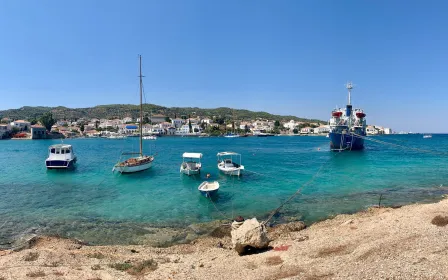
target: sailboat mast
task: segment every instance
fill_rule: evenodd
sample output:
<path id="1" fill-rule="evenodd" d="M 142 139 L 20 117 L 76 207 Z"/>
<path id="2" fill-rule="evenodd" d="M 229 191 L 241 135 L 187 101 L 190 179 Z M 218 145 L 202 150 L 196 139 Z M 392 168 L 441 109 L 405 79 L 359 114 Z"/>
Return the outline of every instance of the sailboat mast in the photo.
<path id="1" fill-rule="evenodd" d="M 142 59 L 140 54 L 139 57 L 140 73 L 139 78 L 140 76 L 140 123 L 139 127 L 140 133 L 140 154 L 141 158 L 143 155 L 143 151 L 142 146 L 143 148 L 142 141 L 142 127 L 143 121 L 142 123 L 143 118 L 143 114 L 142 97 L 142 75 Z"/>

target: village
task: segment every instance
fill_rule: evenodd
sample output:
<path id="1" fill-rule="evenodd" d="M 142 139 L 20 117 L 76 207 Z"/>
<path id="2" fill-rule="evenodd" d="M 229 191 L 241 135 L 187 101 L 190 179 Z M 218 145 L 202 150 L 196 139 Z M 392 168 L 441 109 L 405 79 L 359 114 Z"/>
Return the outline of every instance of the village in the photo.
<path id="1" fill-rule="evenodd" d="M 285 121 L 261 119 L 256 119 L 248 121 L 242 120 L 229 120 L 219 117 L 193 117 L 171 118 L 160 114 L 156 114 L 149 117 L 143 117 L 142 135 L 194 137 L 222 136 L 228 133 L 233 133 L 245 136 L 272 136 L 276 135 L 293 136 L 325 136 L 330 132 L 330 125 L 316 122 Z M 69 138 L 88 137 L 92 138 L 118 136 L 139 136 L 139 118 L 125 117 L 121 119 L 99 119 L 95 118 L 89 119 L 82 118 L 71 120 L 54 120 L 50 130 L 38 120 L 12 120 L 6 117 L 0 120 L 0 139 L 36 139 Z M 379 126 L 369 125 L 366 131 L 368 135 L 374 135 L 393 134 L 392 129 Z"/>

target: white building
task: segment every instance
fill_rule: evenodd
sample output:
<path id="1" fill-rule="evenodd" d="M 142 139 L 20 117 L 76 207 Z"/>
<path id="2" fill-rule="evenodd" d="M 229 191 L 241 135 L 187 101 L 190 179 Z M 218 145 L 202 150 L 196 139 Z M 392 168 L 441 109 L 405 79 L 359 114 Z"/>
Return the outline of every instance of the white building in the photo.
<path id="1" fill-rule="evenodd" d="M 182 119 L 172 119 L 171 124 L 172 122 L 172 124 L 175 128 L 179 128 L 184 124 L 184 120 Z"/>
<path id="2" fill-rule="evenodd" d="M 325 134 L 330 132 L 330 128 L 329 125 L 322 125 L 324 126 L 320 126 L 314 129 L 314 133 L 319 134 Z"/>
<path id="3" fill-rule="evenodd" d="M 212 123 L 212 120 L 208 118 L 205 118 L 201 120 L 201 123 L 205 123 L 208 124 Z"/>
<path id="4" fill-rule="evenodd" d="M 26 131 L 30 130 L 31 125 L 30 122 L 22 120 L 16 120 L 18 121 L 14 121 L 10 124 L 12 128 L 15 127 L 21 131 Z"/>
<path id="5" fill-rule="evenodd" d="M 290 121 L 282 125 L 287 129 L 292 130 L 298 125 L 294 120 L 290 120 Z"/>
<path id="6" fill-rule="evenodd" d="M 122 119 L 122 122 L 125 123 L 131 122 L 134 120 L 130 117 L 126 117 Z"/>
<path id="7" fill-rule="evenodd" d="M 367 126 L 366 131 L 367 134 L 370 135 L 376 135 L 378 134 L 378 130 L 373 126 Z"/>
<path id="8" fill-rule="evenodd" d="M 303 128 L 300 130 L 300 134 L 309 134 L 311 133 L 313 129 L 309 127 L 304 127 L 306 128 Z"/>
<path id="9" fill-rule="evenodd" d="M 184 125 L 183 125 L 179 128 L 176 129 L 175 135 L 197 135 L 201 133 L 201 128 L 200 126 L 196 124 L 192 124 L 191 127 L 192 125 L 191 134 L 190 131 L 189 126 L 190 125 L 186 124 Z"/>
<path id="10" fill-rule="evenodd" d="M 120 127 L 118 132 L 121 134 L 128 134 L 139 133 L 139 127 L 137 125 L 133 125 L 129 124 L 127 125 L 123 125 L 125 126 Z"/>
<path id="11" fill-rule="evenodd" d="M 384 134 L 393 134 L 393 132 L 391 128 L 384 128 Z"/>

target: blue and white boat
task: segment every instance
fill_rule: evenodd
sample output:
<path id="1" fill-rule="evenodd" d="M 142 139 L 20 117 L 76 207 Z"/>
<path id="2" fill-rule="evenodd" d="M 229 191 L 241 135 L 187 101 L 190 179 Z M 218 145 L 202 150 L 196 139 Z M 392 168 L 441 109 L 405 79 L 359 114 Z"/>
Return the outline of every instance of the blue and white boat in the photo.
<path id="1" fill-rule="evenodd" d="M 218 192 L 219 188 L 219 184 L 217 181 L 211 182 L 205 181 L 199 185 L 198 189 L 202 195 L 203 195 L 206 197 L 211 197 L 215 195 Z"/>
<path id="2" fill-rule="evenodd" d="M 57 144 L 49 147 L 49 155 L 45 162 L 47 169 L 66 169 L 73 168 L 76 162 L 77 158 L 73 151 L 72 146 L 67 144 Z"/>
<path id="3" fill-rule="evenodd" d="M 332 116 L 330 120 L 330 131 L 329 135 L 330 141 L 330 149 L 334 151 L 355 150 L 362 150 L 364 147 L 364 139 L 366 136 L 366 121 L 365 117 L 366 115 L 362 109 L 353 109 L 351 102 L 351 91 L 354 85 L 350 82 L 345 85 L 348 90 L 348 103 L 345 108 L 339 108 L 332 111 Z"/>

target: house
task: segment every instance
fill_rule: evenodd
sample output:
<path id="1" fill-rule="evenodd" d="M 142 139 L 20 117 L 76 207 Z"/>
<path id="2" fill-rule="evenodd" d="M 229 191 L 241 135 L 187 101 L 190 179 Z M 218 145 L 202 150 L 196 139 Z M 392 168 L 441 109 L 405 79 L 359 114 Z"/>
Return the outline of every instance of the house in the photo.
<path id="1" fill-rule="evenodd" d="M 47 137 L 47 132 L 46 128 L 40 125 L 32 125 L 31 128 L 31 139 L 46 139 Z"/>
<path id="2" fill-rule="evenodd" d="M 298 125 L 294 120 L 290 120 L 290 121 L 282 125 L 287 129 L 292 130 Z"/>
<path id="3" fill-rule="evenodd" d="M 384 128 L 384 134 L 390 135 L 388 134 L 393 134 L 393 133 L 392 129 L 388 128 Z"/>
<path id="4" fill-rule="evenodd" d="M 300 131 L 300 134 L 308 134 L 312 133 L 312 131 L 313 129 L 309 127 L 304 127 L 306 128 L 302 128 Z"/>
<path id="5" fill-rule="evenodd" d="M 191 125 L 191 130 L 192 132 L 190 134 L 190 129 L 188 124 L 186 124 L 182 126 L 181 127 L 176 129 L 175 135 L 193 135 L 200 134 L 201 132 L 201 127 L 198 125 L 197 124 Z"/>
<path id="6" fill-rule="evenodd" d="M 128 123 L 133 121 L 134 120 L 130 117 L 126 117 L 122 119 L 122 123 Z"/>
<path id="7" fill-rule="evenodd" d="M 212 123 L 212 120 L 208 118 L 205 118 L 201 120 L 201 123 L 205 123 L 208 124 Z"/>
<path id="8" fill-rule="evenodd" d="M 166 132 L 167 135 L 175 135 L 176 129 L 175 127 L 169 127 Z"/>
<path id="9" fill-rule="evenodd" d="M 128 124 L 129 125 L 125 125 L 119 129 L 119 133 L 122 134 L 129 134 L 138 133 L 139 128 L 138 125 L 134 125 Z M 143 127 L 142 128 L 143 130 Z"/>
<path id="10" fill-rule="evenodd" d="M 171 120 L 172 126 L 174 126 L 175 128 L 179 128 L 184 124 L 184 120 L 182 119 L 173 119 Z"/>
<path id="11" fill-rule="evenodd" d="M 152 115 L 150 118 L 152 124 L 157 123 L 155 124 L 165 122 L 166 117 L 165 116 L 160 114 L 155 114 L 157 115 Z"/>
<path id="12" fill-rule="evenodd" d="M 22 120 L 17 120 L 10 123 L 11 127 L 13 128 L 15 127 L 21 131 L 27 131 L 29 130 L 31 126 L 30 122 Z"/>
<path id="13" fill-rule="evenodd" d="M 11 128 L 9 124 L 0 124 L 0 139 L 2 139 L 8 136 L 11 131 Z"/>
<path id="14" fill-rule="evenodd" d="M 374 127 L 376 126 L 373 126 L 369 125 L 368 127 L 367 125 L 366 132 L 369 135 L 376 135 L 380 132 Z"/>
<path id="15" fill-rule="evenodd" d="M 330 132 L 330 127 L 327 125 L 323 125 L 321 126 L 320 126 L 314 129 L 314 133 L 317 134 L 325 134 Z"/>

